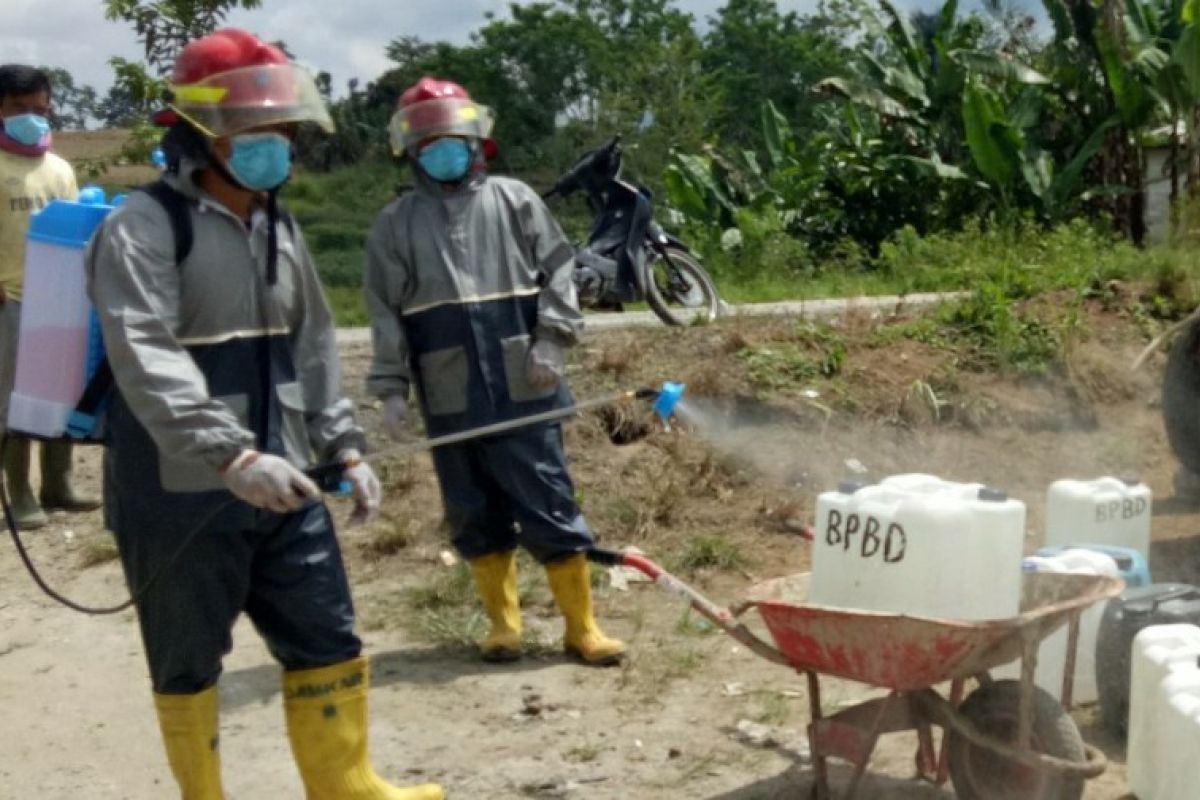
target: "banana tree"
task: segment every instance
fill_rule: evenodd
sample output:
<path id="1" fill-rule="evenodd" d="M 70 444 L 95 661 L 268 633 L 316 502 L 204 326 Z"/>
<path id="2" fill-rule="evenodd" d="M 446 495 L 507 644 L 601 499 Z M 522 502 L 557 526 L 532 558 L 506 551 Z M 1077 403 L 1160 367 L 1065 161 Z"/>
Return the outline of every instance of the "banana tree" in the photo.
<path id="1" fill-rule="evenodd" d="M 977 76 L 970 76 L 964 90 L 962 111 L 967 140 L 974 166 L 995 190 L 1003 210 L 1011 210 L 1016 192 L 1026 192 L 1034 198 L 1040 215 L 1050 222 L 1067 218 L 1076 210 L 1079 200 L 1085 196 L 1084 172 L 1086 167 L 1103 146 L 1113 122 L 1101 125 L 1060 165 L 1049 151 L 1040 146 L 1036 138 L 1036 125 L 1040 120 L 1028 93 L 1006 108 L 998 95 Z"/>
<path id="2" fill-rule="evenodd" d="M 1097 187 L 1122 187 L 1120 192 L 1106 192 L 1105 205 L 1120 228 L 1138 243 L 1145 235 L 1144 138 L 1152 126 L 1177 120 L 1183 108 L 1193 106 L 1195 94 L 1186 78 L 1189 50 L 1198 42 L 1182 43 L 1185 3 L 1180 0 L 1042 0 L 1055 29 L 1055 44 L 1046 50 L 1048 70 L 1075 99 L 1071 128 L 1075 137 L 1104 128 L 1106 136 L 1088 180 Z"/>
<path id="3" fill-rule="evenodd" d="M 1003 117 L 1002 107 L 988 113 L 988 103 L 1004 104 L 1024 87 L 1048 85 L 1048 77 L 1007 54 L 984 47 L 983 30 L 977 18 L 960 19 L 957 15 L 957 0 L 947 0 L 938 14 L 926 16 L 923 34 L 918 36 L 908 18 L 887 0 L 881 0 L 879 15 L 860 1 L 858 6 L 871 48 L 863 48 L 856 77 L 826 79 L 817 88 L 881 117 L 907 135 L 913 156 L 923 158 L 926 167 L 947 178 L 966 177 L 960 168 L 973 162 L 991 185 L 1006 188 L 1016 155 L 990 154 L 981 165 L 974 155 L 987 148 L 1005 147 L 1006 125 L 985 136 L 980 132 Z M 984 92 L 979 77 L 985 77 L 1002 88 L 1006 97 L 995 97 L 991 91 Z M 974 128 L 967 127 L 968 109 L 974 109 L 971 119 Z M 1001 205 L 1007 205 L 1008 198 L 1001 196 Z"/>

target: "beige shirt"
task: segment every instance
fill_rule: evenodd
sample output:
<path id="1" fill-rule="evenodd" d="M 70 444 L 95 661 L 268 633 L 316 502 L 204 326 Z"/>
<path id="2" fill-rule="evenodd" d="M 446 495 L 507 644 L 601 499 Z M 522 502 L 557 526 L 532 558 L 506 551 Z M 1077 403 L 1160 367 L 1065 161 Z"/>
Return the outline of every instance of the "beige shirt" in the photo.
<path id="1" fill-rule="evenodd" d="M 49 153 L 39 157 L 27 157 L 0 151 L 0 284 L 9 299 L 21 300 L 23 287 L 26 240 L 31 215 L 55 199 L 75 200 L 78 195 L 76 179 L 71 166 L 62 158 Z"/>

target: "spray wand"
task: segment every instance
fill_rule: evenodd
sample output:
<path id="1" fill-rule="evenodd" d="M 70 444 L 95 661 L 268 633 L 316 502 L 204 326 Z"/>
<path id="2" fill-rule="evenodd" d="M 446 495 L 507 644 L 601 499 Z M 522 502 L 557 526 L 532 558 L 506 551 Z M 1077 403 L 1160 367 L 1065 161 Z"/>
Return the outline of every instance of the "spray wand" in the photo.
<path id="1" fill-rule="evenodd" d="M 421 441 L 400 444 L 368 455 L 364 460 L 370 461 L 411 455 L 437 447 L 486 437 L 540 423 L 562 419 L 582 411 L 631 399 L 653 399 L 653 409 L 665 422 L 674 412 L 683 394 L 685 384 L 666 382 L 661 389 L 642 388 L 577 403 L 567 407 Z M 214 507 L 183 539 L 177 551 L 124 602 L 109 607 L 90 607 L 75 602 L 58 592 L 43 579 L 29 555 L 19 535 L 5 486 L 0 480 L 0 507 L 21 560 L 38 587 L 48 596 L 72 610 L 91 615 L 106 615 L 120 612 L 132 606 L 158 580 L 173 567 L 202 529 L 219 513 L 237 501 L 232 498 Z M 332 462 L 309 469 L 307 473 L 325 493 L 344 494 L 349 492 L 349 485 L 341 479 L 347 465 L 342 462 Z M 8 445 L 8 437 L 7 433 L 0 438 L 0 457 Z"/>
<path id="2" fill-rule="evenodd" d="M 560 420 L 581 412 L 631 399 L 653 400 L 653 410 L 665 423 L 673 414 L 683 395 L 685 384 L 666 381 L 659 390 L 647 387 L 621 392 L 573 404 L 566 407 L 418 441 L 401 443 L 366 455 L 362 460 L 369 463 L 386 459 L 403 458 L 440 447 L 484 438 L 546 422 Z M 323 492 L 338 494 L 346 493 L 350 489 L 342 477 L 347 465 L 339 460 L 319 465 L 306 471 Z"/>

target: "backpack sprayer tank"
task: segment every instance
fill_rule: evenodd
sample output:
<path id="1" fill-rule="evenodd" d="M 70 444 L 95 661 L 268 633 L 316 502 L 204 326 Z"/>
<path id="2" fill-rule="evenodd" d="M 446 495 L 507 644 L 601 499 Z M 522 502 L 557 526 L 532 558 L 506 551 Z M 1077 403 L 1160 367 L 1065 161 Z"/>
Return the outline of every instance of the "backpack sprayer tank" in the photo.
<path id="1" fill-rule="evenodd" d="M 85 187 L 78 202 L 55 200 L 32 216 L 27 241 L 24 287 L 14 388 L 10 401 L 7 424 L 10 432 L 41 438 L 60 438 L 68 435 L 68 424 L 92 375 L 105 359 L 98 320 L 86 293 L 84 261 L 88 240 L 114 206 L 106 204 L 103 191 L 96 187 Z M 84 429 L 72 428 L 71 437 L 86 440 L 95 437 L 91 425 Z"/>

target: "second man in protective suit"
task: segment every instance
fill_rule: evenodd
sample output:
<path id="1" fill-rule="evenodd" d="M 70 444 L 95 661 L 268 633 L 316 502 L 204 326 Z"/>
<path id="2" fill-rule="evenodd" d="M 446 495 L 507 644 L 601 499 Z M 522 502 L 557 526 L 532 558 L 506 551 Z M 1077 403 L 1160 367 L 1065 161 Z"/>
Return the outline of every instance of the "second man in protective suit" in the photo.
<path id="1" fill-rule="evenodd" d="M 567 406 L 572 402 L 563 379 L 564 350 L 575 343 L 584 324 L 573 285 L 574 251 L 539 196 L 522 181 L 487 175 L 492 119 L 490 110 L 474 102 L 463 88 L 453 82 L 424 78 L 405 92 L 389 129 L 394 151 L 410 160 L 418 186 L 383 209 L 369 236 L 365 284 L 376 350 L 367 389 L 383 401 L 386 426 L 397 436 L 407 413 L 410 390 L 415 388 L 431 436 L 458 432 Z M 594 539 L 577 504 L 558 423 L 543 423 L 502 435 L 434 449 L 432 455 L 455 548 L 469 561 L 492 628 L 480 646 L 485 660 L 518 659 L 522 644 L 515 549 L 520 544 L 545 566 L 552 592 L 565 620 L 565 650 L 591 664 L 615 664 L 626 650 L 622 643 L 603 634 L 594 618 L 586 556 Z"/>

